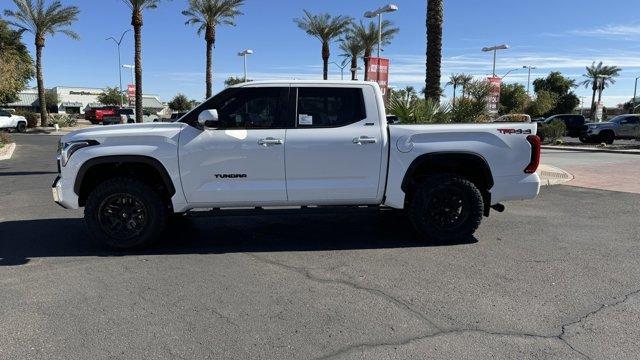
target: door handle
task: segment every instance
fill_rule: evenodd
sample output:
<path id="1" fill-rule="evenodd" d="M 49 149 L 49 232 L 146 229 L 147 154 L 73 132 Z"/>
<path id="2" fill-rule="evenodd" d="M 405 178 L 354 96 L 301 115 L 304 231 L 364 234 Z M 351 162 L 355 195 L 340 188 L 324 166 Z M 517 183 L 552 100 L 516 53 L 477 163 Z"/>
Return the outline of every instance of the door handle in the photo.
<path id="1" fill-rule="evenodd" d="M 284 141 L 281 139 L 277 139 L 270 137 L 267 138 L 258 140 L 258 144 L 262 146 L 268 147 L 269 146 L 280 145 L 284 144 Z"/>
<path id="2" fill-rule="evenodd" d="M 360 145 L 365 144 L 373 144 L 377 143 L 377 139 L 372 137 L 362 136 L 361 137 L 355 138 L 353 139 L 353 143 L 356 144 Z"/>

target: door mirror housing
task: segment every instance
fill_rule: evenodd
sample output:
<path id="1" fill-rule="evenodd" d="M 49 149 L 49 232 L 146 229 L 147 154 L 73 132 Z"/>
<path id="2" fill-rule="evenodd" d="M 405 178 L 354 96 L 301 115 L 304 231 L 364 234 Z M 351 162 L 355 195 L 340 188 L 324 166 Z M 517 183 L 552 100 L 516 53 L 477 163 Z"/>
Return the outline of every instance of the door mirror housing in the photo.
<path id="1" fill-rule="evenodd" d="M 209 110 L 205 110 L 200 113 L 198 117 L 198 123 L 203 126 L 207 127 L 211 127 L 214 128 L 219 126 L 219 120 L 218 113 L 216 109 L 211 109 Z"/>

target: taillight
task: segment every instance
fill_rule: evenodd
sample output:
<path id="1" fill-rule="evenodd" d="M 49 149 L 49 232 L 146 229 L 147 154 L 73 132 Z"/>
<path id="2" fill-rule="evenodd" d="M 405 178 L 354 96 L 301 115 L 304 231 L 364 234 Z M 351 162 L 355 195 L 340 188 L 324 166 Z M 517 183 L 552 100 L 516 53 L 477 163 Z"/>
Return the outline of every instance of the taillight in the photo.
<path id="1" fill-rule="evenodd" d="M 524 172 L 530 174 L 535 173 L 538 168 L 540 163 L 541 149 L 541 139 L 536 135 L 529 135 L 526 139 L 531 145 L 531 161 L 524 170 Z"/>

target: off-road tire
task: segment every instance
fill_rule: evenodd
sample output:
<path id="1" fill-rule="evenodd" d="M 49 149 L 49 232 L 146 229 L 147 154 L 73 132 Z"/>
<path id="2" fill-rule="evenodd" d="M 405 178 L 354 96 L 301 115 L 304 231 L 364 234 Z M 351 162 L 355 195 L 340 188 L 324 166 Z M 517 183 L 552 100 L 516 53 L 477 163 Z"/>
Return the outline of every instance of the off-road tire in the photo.
<path id="1" fill-rule="evenodd" d="M 473 235 L 480 225 L 484 211 L 484 203 L 482 195 L 478 188 L 470 180 L 454 175 L 444 174 L 442 175 L 434 175 L 427 178 L 419 185 L 409 203 L 409 218 L 419 236 L 425 240 L 438 243 L 449 243 L 466 240 Z M 450 204 L 450 200 L 461 207 L 454 212 L 451 207 L 445 208 L 438 207 L 438 203 Z M 442 226 L 442 220 L 448 216 L 457 217 L 454 223 L 448 226 Z M 448 197 L 453 197 L 453 199 L 442 201 Z"/>
<path id="2" fill-rule="evenodd" d="M 126 177 L 118 177 L 103 182 L 96 186 L 88 196 L 84 211 L 84 217 L 90 233 L 96 241 L 115 249 L 124 250 L 144 247 L 156 241 L 165 228 L 168 215 L 168 208 L 160 195 L 148 185 L 140 181 Z M 138 209 L 142 209 L 144 221 L 136 221 L 140 218 L 134 219 L 134 224 L 141 224 L 137 230 L 129 230 L 126 238 L 115 236 L 109 233 L 109 224 L 113 218 L 113 211 L 108 206 L 116 199 L 120 198 L 124 197 L 124 202 L 134 202 Z M 132 215 L 129 219 L 134 218 Z"/>

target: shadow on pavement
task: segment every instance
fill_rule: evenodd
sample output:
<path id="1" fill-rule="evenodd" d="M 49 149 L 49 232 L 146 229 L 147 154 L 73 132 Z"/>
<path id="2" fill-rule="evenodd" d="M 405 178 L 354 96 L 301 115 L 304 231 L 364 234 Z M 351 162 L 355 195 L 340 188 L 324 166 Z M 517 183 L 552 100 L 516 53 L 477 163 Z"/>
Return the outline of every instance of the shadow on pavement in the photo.
<path id="1" fill-rule="evenodd" d="M 149 249 L 124 252 L 115 252 L 92 242 L 82 219 L 53 219 L 10 221 L 0 223 L 0 266 L 12 266 L 28 264 L 30 258 L 80 256 L 108 256 L 186 254 L 215 254 L 247 252 L 320 251 L 422 247 L 443 245 L 431 243 L 417 239 L 408 221 L 403 214 L 397 211 L 384 211 L 367 209 L 333 214 L 289 214 L 285 216 L 267 213 L 260 215 L 249 216 L 185 217 L 173 222 L 161 240 Z M 478 239 L 468 238 L 447 246 L 475 244 Z"/>

